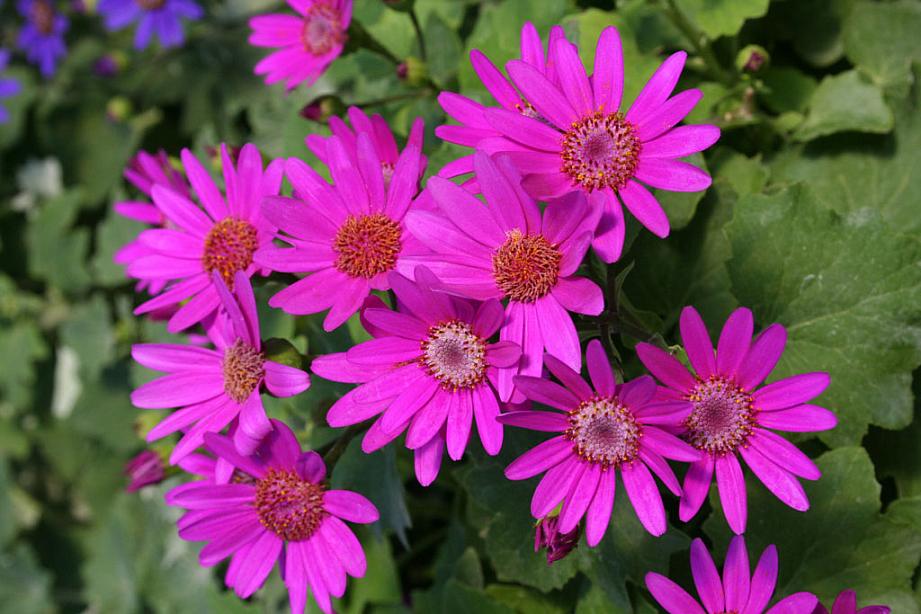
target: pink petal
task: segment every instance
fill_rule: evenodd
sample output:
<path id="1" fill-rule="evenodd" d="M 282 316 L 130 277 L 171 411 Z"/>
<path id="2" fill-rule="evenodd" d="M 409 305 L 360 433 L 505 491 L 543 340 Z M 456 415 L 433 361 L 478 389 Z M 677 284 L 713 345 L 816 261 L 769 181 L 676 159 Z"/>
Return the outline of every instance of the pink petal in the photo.
<path id="1" fill-rule="evenodd" d="M 644 365 L 652 374 L 670 388 L 682 392 L 688 392 L 696 386 L 696 382 L 686 369 L 678 360 L 662 349 L 647 343 L 641 343 L 636 346 L 637 354 Z"/>
<path id="2" fill-rule="evenodd" d="M 568 429 L 569 423 L 567 416 L 565 414 L 543 411 L 513 411 L 506 412 L 498 416 L 498 421 L 503 424 L 537 431 L 554 432 L 562 432 Z"/>
<path id="3" fill-rule="evenodd" d="M 601 540 L 609 524 L 615 498 L 616 484 L 616 470 L 611 469 L 602 472 L 597 489 L 586 513 L 585 532 L 587 545 L 594 548 Z"/>
<path id="4" fill-rule="evenodd" d="M 775 367 L 783 352 L 787 337 L 786 330 L 781 324 L 772 324 L 758 335 L 738 369 L 737 378 L 738 385 L 746 390 L 753 390 L 766 378 Z"/>
<path id="5" fill-rule="evenodd" d="M 781 468 L 797 476 L 810 480 L 818 480 L 821 476 L 821 472 L 812 460 L 790 442 L 772 432 L 756 428 L 748 441 L 751 447 L 758 451 L 766 458 Z"/>
<path id="6" fill-rule="evenodd" d="M 717 348 L 717 368 L 720 374 L 726 377 L 733 377 L 749 351 L 753 329 L 753 317 L 751 311 L 743 307 L 737 309 L 730 315 L 723 328 L 720 335 Z"/>
<path id="7" fill-rule="evenodd" d="M 194 372 L 180 373 L 165 376 L 144 384 L 135 390 L 131 395 L 132 404 L 137 407 L 147 409 L 154 409 L 180 407 L 202 402 L 216 397 L 224 393 L 224 384 L 223 379 L 220 375 L 211 373 L 195 371 Z"/>
<path id="8" fill-rule="evenodd" d="M 715 564 L 704 543 L 700 538 L 695 538 L 691 545 L 691 569 L 695 585 L 703 603 L 708 612 L 722 612 L 726 610 L 723 586 Z"/>
<path id="9" fill-rule="evenodd" d="M 656 70 L 635 100 L 626 116 L 626 120 L 635 124 L 640 122 L 647 114 L 660 106 L 671 94 L 682 72 L 687 55 L 684 51 L 680 51 L 673 54 Z"/>
<path id="10" fill-rule="evenodd" d="M 519 60 L 512 60 L 505 66 L 511 78 L 526 99 L 537 109 L 540 114 L 562 130 L 568 130 L 571 123 L 579 117 L 560 90 L 543 75 L 533 67 Z"/>
<path id="11" fill-rule="evenodd" d="M 560 39 L 554 42 L 553 47 L 556 58 L 556 64 L 561 88 L 575 111 L 581 116 L 586 116 L 594 112 L 594 99 L 592 89 L 575 46 L 566 39 Z"/>
<path id="12" fill-rule="evenodd" d="M 439 437 L 434 437 L 431 441 L 421 448 L 415 451 L 414 462 L 416 476 L 419 483 L 423 486 L 429 486 L 436 478 L 439 471 L 444 448 L 443 440 Z"/>
<path id="13" fill-rule="evenodd" d="M 530 478 L 556 466 L 568 458 L 573 454 L 573 445 L 571 441 L 561 436 L 558 436 L 543 442 L 520 456 L 505 469 L 505 476 L 511 480 L 520 480 Z"/>
<path id="14" fill-rule="evenodd" d="M 554 357 L 576 370 L 581 369 L 581 352 L 578 335 L 571 316 L 552 295 L 548 295 L 535 302 L 537 317 L 547 354 Z"/>
<path id="15" fill-rule="evenodd" d="M 818 598 L 814 594 L 806 592 L 800 592 L 789 596 L 781 600 L 768 610 L 765 614 L 808 614 L 812 613 L 818 602 Z"/>
<path id="16" fill-rule="evenodd" d="M 739 612 L 748 603 L 750 586 L 750 568 L 744 538 L 740 536 L 735 536 L 730 543 L 723 569 L 723 584 L 726 601 L 726 610 Z"/>
<path id="17" fill-rule="evenodd" d="M 619 110 L 623 88 L 623 58 L 621 42 L 616 27 L 608 26 L 602 32 L 597 42 L 592 81 L 595 108 L 600 109 L 607 113 L 613 113 Z"/>
<path id="18" fill-rule="evenodd" d="M 664 158 L 645 158 L 641 156 L 635 175 L 636 179 L 655 188 L 677 192 L 695 192 L 705 190 L 712 184 L 711 177 L 704 171 L 688 163 L 676 160 Z"/>
<path id="19" fill-rule="evenodd" d="M 714 466 L 714 458 L 707 454 L 699 461 L 692 463 L 684 479 L 683 492 L 679 507 L 679 517 L 682 522 L 687 522 L 696 515 L 707 496 L 713 478 Z"/>
<path id="20" fill-rule="evenodd" d="M 593 339 L 588 343 L 586 353 L 586 361 L 592 385 L 599 394 L 605 396 L 610 396 L 615 393 L 616 385 L 611 365 L 600 341 Z"/>
<path id="21" fill-rule="evenodd" d="M 588 315 L 598 315 L 604 310 L 604 296 L 600 287 L 592 281 L 584 277 L 568 277 L 558 279 L 557 283 L 551 292 L 554 298 L 568 311 Z"/>
<path id="22" fill-rule="evenodd" d="M 310 384 L 309 375 L 303 370 L 271 361 L 264 362 L 265 372 L 265 382 L 268 389 L 275 397 L 288 397 L 296 395 L 302 392 L 308 388 Z"/>
<path id="23" fill-rule="evenodd" d="M 646 114 L 637 125 L 637 135 L 644 143 L 654 139 L 673 127 L 685 117 L 701 99 L 703 95 L 699 89 L 691 89 L 679 93 L 671 98 L 654 110 Z"/>
<path id="24" fill-rule="evenodd" d="M 377 521 L 379 517 L 378 509 L 365 497 L 355 492 L 344 490 L 327 490 L 323 495 L 323 507 L 329 513 L 350 522 L 366 524 Z"/>
<path id="25" fill-rule="evenodd" d="M 635 181 L 629 181 L 619 190 L 619 195 L 624 204 L 633 216 L 649 230 L 661 238 L 668 236 L 670 229 L 668 218 L 658 201 L 648 190 Z"/>
<path id="26" fill-rule="evenodd" d="M 683 589 L 671 580 L 657 573 L 649 572 L 645 578 L 646 586 L 658 604 L 669 614 L 707 614 L 693 598 Z"/>
<path id="27" fill-rule="evenodd" d="M 574 484 L 565 501 L 559 517 L 560 524 L 558 528 L 561 533 L 567 533 L 573 530 L 582 519 L 594 497 L 602 474 L 601 465 L 596 463 L 592 463 L 587 465 L 579 480 Z"/>
<path id="28" fill-rule="evenodd" d="M 705 379 L 716 373 L 716 363 L 714 351 L 710 337 L 701 317 L 693 307 L 686 307 L 681 311 L 680 322 L 681 336 L 689 359 L 698 377 Z"/>
<path id="29" fill-rule="evenodd" d="M 837 427 L 838 420 L 834 413 L 825 408 L 809 404 L 805 404 L 786 409 L 766 412 L 761 412 L 756 419 L 760 425 L 767 428 L 791 432 L 814 432 L 827 430 Z"/>
<path id="30" fill-rule="evenodd" d="M 826 389 L 830 382 L 830 376 L 823 372 L 814 372 L 796 375 L 774 382 L 756 391 L 753 395 L 754 404 L 756 408 L 765 411 L 769 411 L 790 408 L 804 403 L 818 396 Z"/>
<path id="31" fill-rule="evenodd" d="M 452 460 L 460 460 L 464 453 L 468 442 L 473 420 L 473 401 L 469 391 L 459 391 L 453 398 L 449 408 L 446 429 L 446 443 L 449 456 Z"/>
<path id="32" fill-rule="evenodd" d="M 741 536 L 745 531 L 747 516 L 747 497 L 744 476 L 740 465 L 734 454 L 728 454 L 715 459 L 715 470 L 719 494 L 725 516 L 730 527 L 734 533 Z"/>
<path id="33" fill-rule="evenodd" d="M 774 545 L 769 545 L 763 552 L 756 566 L 751 582 L 751 587 L 747 603 L 741 614 L 758 614 L 762 612 L 769 602 L 774 591 L 776 584 L 778 569 L 778 561 L 777 550 Z"/>
<path id="34" fill-rule="evenodd" d="M 720 138 L 720 130 L 717 126 L 705 125 L 689 125 L 675 128 L 653 140 L 642 143 L 642 156 L 650 158 L 679 158 L 688 156 L 706 149 L 715 143 Z"/>
<path id="35" fill-rule="evenodd" d="M 664 506 L 658 489 L 653 478 L 645 464 L 641 462 L 622 467 L 622 476 L 627 494 L 636 513 L 641 523 L 648 532 L 656 536 L 663 535 L 667 527 Z"/>

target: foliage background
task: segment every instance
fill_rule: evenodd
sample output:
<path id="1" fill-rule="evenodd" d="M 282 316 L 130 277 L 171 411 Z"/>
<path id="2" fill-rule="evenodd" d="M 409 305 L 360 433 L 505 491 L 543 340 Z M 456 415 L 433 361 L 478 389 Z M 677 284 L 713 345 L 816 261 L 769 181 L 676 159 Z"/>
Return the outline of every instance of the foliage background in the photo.
<path id="1" fill-rule="evenodd" d="M 325 128 L 298 115 L 303 105 L 323 94 L 335 105 L 379 101 L 366 109 L 383 113 L 401 135 L 418 114 L 426 119 L 430 173 L 459 153 L 434 139 L 431 129 L 443 121 L 435 87 L 487 99 L 465 56 L 478 47 L 498 63 L 517 55 L 518 30 L 528 18 L 543 32 L 561 22 L 589 63 L 602 26 L 617 24 L 625 45 L 628 103 L 667 51 L 686 48 L 692 56 L 680 87 L 698 86 L 707 94 L 689 121 L 719 123 L 725 136 L 705 157 L 715 185 L 704 195 L 662 195 L 675 230 L 665 242 L 631 225 L 625 257 L 608 270 L 593 261 L 588 270 L 609 283 L 608 305 L 673 343 L 680 306 L 696 304 L 713 331 L 739 303 L 753 308 L 759 328 L 777 320 L 788 327 L 791 339 L 774 378 L 798 371 L 830 370 L 833 384 L 820 402 L 838 412 L 838 429 L 798 443 L 820 464 L 825 477 L 805 486 L 814 507 L 804 515 L 785 508 L 752 479 L 748 541 L 753 558 L 769 542 L 780 547 L 780 592 L 814 591 L 824 600 L 851 586 L 865 603 L 888 602 L 896 613 L 921 612 L 921 456 L 915 394 L 921 387 L 921 242 L 918 91 L 921 3 L 911 0 L 627 0 L 616 2 L 561 0 L 415 0 L 431 82 L 417 85 L 398 79 L 392 61 L 366 49 L 352 49 L 311 89 L 266 88 L 250 71 L 261 52 L 246 45 L 246 17 L 281 4 L 258 0 L 214 0 L 182 50 L 133 52 L 130 33 L 106 34 L 95 15 L 72 16 L 68 59 L 48 83 L 19 60 L 12 71 L 26 86 L 23 94 L 9 102 L 14 120 L 0 127 L 0 612 L 282 612 L 288 607 L 278 574 L 247 604 L 224 592 L 218 576 L 197 566 L 197 546 L 179 541 L 172 524 L 178 514 L 161 503 L 164 485 L 125 495 L 122 465 L 143 447 L 136 422 L 154 419 L 130 406 L 128 392 L 150 376 L 128 360 L 131 342 L 166 339 L 165 327 L 131 316 L 136 297 L 111 255 L 140 229 L 111 212 L 111 201 L 128 195 L 120 172 L 134 151 L 191 147 L 203 157 L 209 145 L 254 141 L 266 155 L 310 158 L 302 138 Z M 546 612 L 655 612 L 641 579 L 649 569 L 667 573 L 690 587 L 687 550 L 691 536 L 705 536 L 721 558 L 729 536 L 714 497 L 692 524 L 678 524 L 674 497 L 665 498 L 673 524 L 662 539 L 648 536 L 621 499 L 605 541 L 593 552 L 582 547 L 551 568 L 533 551 L 528 503 L 534 482 L 508 483 L 500 470 L 530 443 L 528 436 L 511 431 L 501 456 L 492 460 L 476 449 L 462 464 L 446 464 L 435 486 L 422 490 L 412 478 L 411 457 L 400 447 L 364 456 L 354 441 L 333 472 L 333 482 L 366 493 L 382 510 L 382 520 L 361 535 L 371 561 L 367 578 L 351 583 L 341 611 Z M 347 388 L 315 378 L 309 392 L 290 400 L 270 400 L 269 412 L 290 422 L 304 442 L 319 448 L 337 436 L 323 422 L 324 409 Z M 397 60 L 423 55 L 408 15 L 375 0 L 356 0 L 355 20 Z M 265 310 L 264 335 L 287 338 L 314 354 L 343 349 L 365 337 L 357 323 L 325 336 L 316 317 L 297 318 Z M 630 374 L 640 372 L 632 350 L 636 339 L 606 327 Z M 113 53 L 125 67 L 111 79 L 93 76 L 92 65 L 104 53 Z M 19 21 L 8 1 L 0 11 L 0 40 L 12 46 Z M 770 64 L 753 74 L 741 70 L 750 43 L 770 53 Z M 263 303 L 273 289 L 265 285 L 258 291 Z M 586 337 L 600 332 L 588 321 Z"/>

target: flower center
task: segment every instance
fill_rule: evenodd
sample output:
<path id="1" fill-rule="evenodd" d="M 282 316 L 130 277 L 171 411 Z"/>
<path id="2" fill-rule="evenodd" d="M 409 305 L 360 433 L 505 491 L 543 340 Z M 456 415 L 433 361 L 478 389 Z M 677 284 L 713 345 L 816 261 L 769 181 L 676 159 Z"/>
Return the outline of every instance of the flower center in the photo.
<path id="1" fill-rule="evenodd" d="M 255 348 L 247 344 L 241 339 L 237 339 L 237 341 L 225 351 L 223 362 L 224 385 L 226 394 L 239 403 L 246 401 L 262 380 L 265 374 L 263 354 Z"/>
<path id="2" fill-rule="evenodd" d="M 370 215 L 349 216 L 339 230 L 333 242 L 333 250 L 338 254 L 335 265 L 338 270 L 351 276 L 369 279 L 393 269 L 402 246 L 401 241 L 401 230 L 399 224 L 384 214 L 378 213 Z"/>
<path id="3" fill-rule="evenodd" d="M 204 269 L 209 273 L 218 271 L 229 288 L 233 288 L 234 276 L 236 272 L 245 270 L 253 262 L 253 255 L 258 247 L 258 236 L 255 227 L 247 221 L 229 217 L 215 224 L 206 237 L 202 259 Z"/>
<path id="4" fill-rule="evenodd" d="M 302 38 L 305 49 L 310 53 L 316 56 L 328 53 L 333 47 L 342 43 L 345 38 L 340 25 L 340 14 L 333 6 L 324 2 L 319 2 L 312 5 L 304 19 Z"/>
<path id="5" fill-rule="evenodd" d="M 38 31 L 43 35 L 47 35 L 52 33 L 54 29 L 54 24 L 55 12 L 51 3 L 47 0 L 35 0 L 31 7 L 31 20 Z"/>
<path id="6" fill-rule="evenodd" d="M 474 387 L 483 380 L 486 368 L 486 342 L 475 334 L 468 323 L 456 320 L 452 320 L 430 328 L 428 338 L 421 342 L 423 354 L 422 360 L 429 373 L 441 382 L 443 387 L 453 389 Z"/>
<path id="7" fill-rule="evenodd" d="M 638 164 L 641 142 L 633 125 L 625 120 L 621 113 L 605 114 L 600 110 L 574 123 L 568 131 L 562 135 L 562 171 L 589 191 L 609 187 L 616 191 L 623 187 L 633 177 Z"/>
<path id="8" fill-rule="evenodd" d="M 293 470 L 268 469 L 266 476 L 256 482 L 255 506 L 262 525 L 288 542 L 306 540 L 314 534 L 327 514 L 323 506 L 324 487 L 301 479 Z"/>
<path id="9" fill-rule="evenodd" d="M 641 428 L 628 408 L 621 404 L 618 399 L 609 397 L 594 397 L 583 402 L 569 413 L 569 427 L 564 435 L 574 443 L 574 451 L 579 457 L 588 462 L 601 464 L 603 469 L 632 461 L 638 454 L 640 437 L 642 436 Z"/>
<path id="10" fill-rule="evenodd" d="M 562 255 L 557 246 L 551 243 L 541 235 L 523 235 L 520 230 L 516 229 L 507 233 L 507 239 L 492 256 L 493 275 L 497 285 L 509 299 L 521 302 L 532 302 L 546 295 L 556 285 Z"/>
<path id="11" fill-rule="evenodd" d="M 706 380 L 700 381 L 688 398 L 693 404 L 694 408 L 687 421 L 688 433 L 686 437 L 693 446 L 712 454 L 724 454 L 732 452 L 740 445 L 744 444 L 751 433 L 755 423 L 752 397 L 736 385 L 718 376 L 714 376 Z"/>
<path id="12" fill-rule="evenodd" d="M 166 4 L 166 0 L 135 0 L 135 2 L 142 10 L 151 11 L 161 9 Z"/>

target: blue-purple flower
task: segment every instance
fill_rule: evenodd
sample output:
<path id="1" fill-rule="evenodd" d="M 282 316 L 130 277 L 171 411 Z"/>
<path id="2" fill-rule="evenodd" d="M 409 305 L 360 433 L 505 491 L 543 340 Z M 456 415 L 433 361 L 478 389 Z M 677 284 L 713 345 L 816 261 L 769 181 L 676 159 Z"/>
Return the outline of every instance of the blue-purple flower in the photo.
<path id="1" fill-rule="evenodd" d="M 19 0 L 17 8 L 26 21 L 19 34 L 18 45 L 26 54 L 27 59 L 38 66 L 42 75 L 47 78 L 54 74 L 59 59 L 65 55 L 67 51 L 64 39 L 64 34 L 67 30 L 69 25 L 67 18 L 56 9 L 54 3 L 50 0 Z"/>
<path id="2" fill-rule="evenodd" d="M 21 87 L 20 83 L 16 80 L 11 78 L 6 78 L 0 77 L 0 99 L 7 98 L 15 95 L 20 91 Z M 10 54 L 8 50 L 0 49 L 0 72 L 5 70 L 9 60 Z M 0 124 L 5 123 L 9 118 L 9 112 L 2 106 L 0 106 Z"/>
<path id="3" fill-rule="evenodd" d="M 105 27 L 111 31 L 123 29 L 133 23 L 137 23 L 134 45 L 137 50 L 146 48 L 155 33 L 164 48 L 180 46 L 184 41 L 183 20 L 199 20 L 204 13 L 196 0 L 100 0 L 98 9 L 104 18 Z"/>

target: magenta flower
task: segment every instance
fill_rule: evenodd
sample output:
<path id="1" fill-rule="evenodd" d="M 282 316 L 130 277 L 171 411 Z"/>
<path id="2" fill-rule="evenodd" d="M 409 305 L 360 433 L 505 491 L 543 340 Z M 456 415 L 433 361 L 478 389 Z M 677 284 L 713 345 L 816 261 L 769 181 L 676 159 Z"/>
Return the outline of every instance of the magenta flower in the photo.
<path id="1" fill-rule="evenodd" d="M 172 282 L 162 293 L 139 306 L 134 313 L 140 315 L 185 302 L 169 320 L 168 330 L 176 333 L 205 319 L 216 311 L 220 301 L 213 273 L 219 273 L 225 284 L 232 288 L 237 271 L 251 277 L 258 269 L 252 258 L 258 248 L 271 243 L 276 230 L 262 215 L 260 205 L 263 197 L 278 194 L 282 177 L 282 162 L 276 160 L 263 171 L 261 156 L 255 146 L 247 144 L 243 149 L 236 168 L 230 159 L 225 145 L 221 149 L 226 199 L 197 158 L 188 150 L 182 150 L 182 162 L 190 183 L 204 210 L 179 191 L 161 184 L 154 184 L 151 193 L 155 204 L 165 218 L 165 228 L 146 230 L 139 235 L 138 241 L 152 250 L 153 254 L 137 258 L 126 269 L 130 276 L 151 282 L 167 280 Z"/>
<path id="2" fill-rule="evenodd" d="M 311 370 L 322 377 L 336 381 L 362 384 L 334 403 L 327 415 L 327 422 L 334 427 L 352 425 L 379 415 L 363 440 L 363 450 L 369 453 L 384 446 L 405 431 L 407 447 L 415 451 L 415 470 L 418 481 L 425 486 L 431 484 L 438 475 L 445 443 L 451 460 L 459 460 L 465 451 L 474 421 L 482 444 L 488 454 L 495 455 L 500 451 L 503 438 L 502 425 L 496 421 L 500 409 L 495 386 L 502 370 L 513 370 L 521 355 L 520 346 L 510 342 L 489 343 L 488 339 L 497 331 L 503 320 L 503 308 L 497 300 L 489 300 L 480 304 L 437 291 L 441 284 L 427 268 L 420 266 L 415 269 L 415 282 L 397 273 L 390 274 L 390 284 L 398 299 L 398 311 L 389 310 L 377 299 L 369 300 L 362 312 L 363 322 L 374 338 L 341 353 L 322 356 L 312 361 Z"/>
<path id="3" fill-rule="evenodd" d="M 150 450 L 144 450 L 129 461 L 125 466 L 123 472 L 129 479 L 129 483 L 125 490 L 128 492 L 135 492 L 147 486 L 159 483 L 164 479 L 165 473 L 165 469 L 163 461 L 161 457 L 157 452 Z"/>
<path id="4" fill-rule="evenodd" d="M 182 429 L 184 433 L 169 460 L 173 465 L 200 446 L 206 433 L 220 431 L 234 419 L 240 418 L 233 439 L 241 453 L 250 454 L 271 428 L 262 404 L 261 393 L 263 386 L 275 396 L 286 397 L 296 395 L 309 387 L 309 376 L 304 371 L 265 359 L 262 351 L 256 303 L 249 280 L 244 273 L 237 271 L 232 295 L 215 271 L 215 286 L 224 310 L 207 331 L 217 349 L 171 344 L 137 344 L 132 347 L 132 356 L 141 365 L 168 374 L 138 387 L 130 396 L 135 407 L 146 409 L 180 408 L 162 421 L 147 434 L 147 441 L 154 441 Z"/>
<path id="5" fill-rule="evenodd" d="M 329 126 L 333 137 L 337 137 L 351 159 L 358 159 L 358 134 L 365 134 L 369 137 L 384 171 L 384 186 L 389 186 L 395 168 L 400 156 L 400 151 L 392 132 L 385 119 L 379 113 L 369 117 L 358 107 L 353 106 L 348 109 L 347 114 L 351 127 L 338 117 L 332 115 L 329 119 Z M 309 150 L 328 167 L 331 161 L 327 149 L 327 144 L 331 137 L 311 133 L 305 139 L 305 143 Z M 412 124 L 406 143 L 407 147 L 413 146 L 421 152 L 423 148 L 424 122 L 421 117 L 417 117 Z M 419 168 L 420 176 L 424 173 L 427 161 L 423 154 Z"/>
<path id="6" fill-rule="evenodd" d="M 624 220 L 620 202 L 648 229 L 662 238 L 669 234 L 668 217 L 654 196 L 642 184 L 673 191 L 696 191 L 706 189 L 711 181 L 706 172 L 677 159 L 709 148 L 721 134 L 716 126 L 689 126 L 674 128 L 701 99 L 701 91 L 694 89 L 670 96 L 681 73 L 687 55 L 683 51 L 672 55 L 655 73 L 625 115 L 619 111 L 623 88 L 623 61 L 618 33 L 614 26 L 603 30 L 597 45 L 593 76 L 588 77 L 574 45 L 564 39 L 555 40 L 551 49 L 556 69 L 557 83 L 526 61 L 513 60 L 506 65 L 511 79 L 529 105 L 522 110 L 488 109 L 484 114 L 491 125 L 504 135 L 504 145 L 490 140 L 489 151 L 506 151 L 524 177 L 523 186 L 532 197 L 545 200 L 580 191 L 590 196 L 590 204 L 600 209 L 600 220 L 592 245 L 602 259 L 611 263 L 620 257 L 624 239 Z"/>
<path id="7" fill-rule="evenodd" d="M 701 456 L 698 452 L 659 426 L 677 424 L 682 415 L 652 402 L 656 392 L 655 382 L 648 375 L 618 386 L 600 341 L 592 339 L 587 348 L 587 363 L 592 386 L 588 385 L 579 374 L 552 356 L 545 357 L 545 364 L 562 385 L 537 377 L 517 376 L 514 383 L 527 398 L 562 411 L 513 411 L 500 416 L 499 421 L 505 424 L 559 434 L 522 455 L 506 468 L 506 478 L 520 480 L 546 472 L 535 490 L 531 503 L 531 514 L 538 519 L 545 518 L 562 502 L 558 531 L 564 534 L 573 530 L 585 516 L 586 543 L 592 548 L 600 542 L 607 528 L 614 503 L 616 476 L 619 471 L 630 502 L 644 527 L 654 535 L 662 535 L 666 529 L 665 509 L 652 472 L 677 496 L 681 493 L 677 478 L 665 460 L 695 461 Z"/>
<path id="8" fill-rule="evenodd" d="M 436 126 L 435 133 L 442 140 L 462 146 L 481 149 L 490 153 L 509 149 L 502 132 L 495 128 L 486 117 L 487 107 L 468 97 L 452 92 L 441 92 L 437 99 L 447 115 L 461 124 Z M 470 52 L 470 60 L 474 70 L 485 87 L 499 105 L 513 113 L 534 114 L 533 108 L 519 94 L 514 87 L 496 66 L 478 48 Z M 556 82 L 556 63 L 550 55 L 557 39 L 565 39 L 565 31 L 559 26 L 552 27 L 549 34 L 548 49 L 546 54 L 539 34 L 532 22 L 527 22 L 522 26 L 520 41 L 520 59 L 543 74 L 552 82 Z M 473 154 L 451 161 L 439 171 L 439 176 L 450 177 L 473 172 Z"/>
<path id="9" fill-rule="evenodd" d="M 722 614 L 728 612 L 742 614 L 763 614 L 775 590 L 778 571 L 778 559 L 776 547 L 772 544 L 764 550 L 756 566 L 755 571 L 751 574 L 744 538 L 736 535 L 731 541 L 722 572 L 722 580 L 706 547 L 701 539 L 694 539 L 691 548 L 691 569 L 695 585 L 703 606 L 683 589 L 671 580 L 657 573 L 651 572 L 646 575 L 646 586 L 659 605 L 670 614 Z M 778 601 L 774 606 L 767 610 L 767 614 L 811 614 L 818 601 L 816 596 L 807 592 L 799 592 Z"/>
<path id="10" fill-rule="evenodd" d="M 196 0 L 100 0 L 97 9 L 104 18 L 104 23 L 107 30 L 114 31 L 123 29 L 133 23 L 137 23 L 133 47 L 138 50 L 145 49 L 150 43 L 153 35 L 157 36 L 163 48 L 176 47 L 184 42 L 183 21 L 200 19 L 204 14 Z"/>
<path id="11" fill-rule="evenodd" d="M 541 374 L 544 350 L 576 370 L 581 368 L 581 351 L 575 326 L 568 311 L 592 315 L 601 313 L 605 303 L 600 288 L 590 280 L 574 275 L 588 247 L 598 217 L 591 215 L 585 198 L 580 194 L 547 205 L 542 215 L 536 203 L 521 190 L 519 177 L 509 161 L 501 158 L 494 160 L 482 152 L 476 152 L 474 165 L 486 205 L 464 189 L 443 178 L 431 177 L 426 191 L 439 209 L 438 213 L 417 208 L 407 216 L 407 225 L 411 233 L 435 253 L 403 258 L 402 269 L 409 273 L 416 264 L 426 264 L 449 288 L 475 299 L 508 299 L 505 319 L 500 331 L 500 339 L 521 345 L 524 354 L 518 373 L 537 376 Z M 503 401 L 512 399 L 514 370 L 500 372 L 498 390 Z"/>
<path id="12" fill-rule="evenodd" d="M 43 77 L 50 78 L 55 73 L 59 60 L 65 56 L 67 52 L 64 36 L 69 27 L 69 19 L 56 9 L 53 0 L 18 0 L 17 9 L 26 21 L 19 33 L 17 44 L 25 53 L 28 61 L 38 66 Z"/>
<path id="13" fill-rule="evenodd" d="M 305 610 L 308 586 L 320 610 L 332 614 L 331 596 L 342 597 L 348 576 L 359 578 L 366 572 L 366 559 L 358 539 L 343 521 L 367 524 L 375 522 L 380 515 L 374 505 L 359 493 L 342 490 L 328 490 L 325 484 L 326 468 L 321 457 L 313 451 L 303 452 L 291 429 L 279 421 L 272 420 L 272 429 L 253 457 L 241 456 L 227 437 L 209 433 L 206 447 L 241 471 L 240 478 L 230 483 L 214 484 L 207 480 L 181 486 L 166 494 L 167 503 L 190 510 L 177 522 L 180 537 L 186 540 L 210 542 L 201 551 L 199 559 L 202 566 L 211 567 L 230 556 L 225 582 L 240 598 L 247 598 L 261 587 L 277 562 L 289 594 L 291 612 L 300 614 Z"/>
<path id="14" fill-rule="evenodd" d="M 543 548 L 546 552 L 547 565 L 551 565 L 555 562 L 566 557 L 577 547 L 582 530 L 581 522 L 575 528 L 566 533 L 560 533 L 559 528 L 560 519 L 558 514 L 541 518 L 535 525 L 535 536 L 534 551 L 538 552 Z"/>
<path id="15" fill-rule="evenodd" d="M 256 75 L 264 75 L 267 85 L 286 80 L 286 87 L 289 91 L 304 81 L 310 86 L 342 52 L 352 14 L 352 0 L 287 0 L 290 7 L 300 15 L 274 14 L 253 17 L 249 23 L 252 30 L 249 40 L 250 45 L 259 47 L 280 48 L 263 59 L 255 67 Z"/>
<path id="16" fill-rule="evenodd" d="M 835 600 L 830 614 L 890 614 L 891 610 L 888 606 L 874 605 L 857 608 L 857 598 L 854 590 L 848 589 L 840 593 Z M 811 614 L 829 614 L 829 611 L 819 602 Z"/>
<path id="17" fill-rule="evenodd" d="M 334 185 L 329 184 L 304 162 L 293 158 L 287 160 L 285 166 L 286 175 L 294 188 L 294 198 L 279 197 L 267 198 L 263 203 L 264 216 L 284 232 L 277 237 L 292 247 L 284 247 L 268 244 L 255 255 L 256 263 L 269 270 L 293 273 L 307 273 L 307 276 L 274 295 L 268 303 L 296 316 L 330 310 L 323 323 L 326 331 L 336 329 L 357 311 L 371 291 L 389 289 L 388 275 L 405 255 L 424 251 L 421 245 L 405 232 L 403 220 L 418 189 L 421 155 L 418 148 L 409 145 L 401 154 L 387 186 L 384 169 L 370 137 L 360 132 L 357 139 L 357 158 L 351 158 L 339 137 L 331 137 L 326 143 Z"/>
<path id="18" fill-rule="evenodd" d="M 788 506 L 803 512 L 809 508 L 808 498 L 796 477 L 815 481 L 821 474 L 815 464 L 795 446 L 768 429 L 798 432 L 814 432 L 835 428 L 838 419 L 829 410 L 806 403 L 823 392 L 830 382 L 829 374 L 820 372 L 802 374 L 780 380 L 758 389 L 780 358 L 786 343 L 786 332 L 783 326 L 773 323 L 752 342 L 753 318 L 748 308 L 737 309 L 727 321 L 721 333 L 715 355 L 709 335 L 698 313 L 690 306 L 681 313 L 680 330 L 685 349 L 695 374 L 691 374 L 677 359 L 657 347 L 644 343 L 637 345 L 638 356 L 648 370 L 667 386 L 662 395 L 677 407 L 684 406 L 688 412 L 685 439 L 704 454 L 687 472 L 679 512 L 680 519 L 686 522 L 696 514 L 707 495 L 714 472 L 724 513 L 731 529 L 740 536 L 745 530 L 747 517 L 746 486 L 737 452 L 767 488 Z"/>

